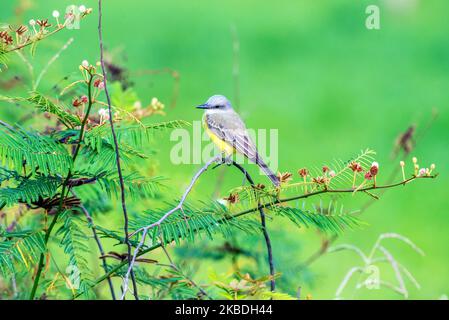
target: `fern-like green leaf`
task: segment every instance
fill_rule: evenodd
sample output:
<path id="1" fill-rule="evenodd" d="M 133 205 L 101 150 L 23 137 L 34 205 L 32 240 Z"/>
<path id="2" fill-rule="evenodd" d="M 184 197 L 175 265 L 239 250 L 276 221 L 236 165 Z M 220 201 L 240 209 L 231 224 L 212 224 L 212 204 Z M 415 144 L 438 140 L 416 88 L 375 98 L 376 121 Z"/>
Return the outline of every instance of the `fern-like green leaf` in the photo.
<path id="1" fill-rule="evenodd" d="M 190 204 L 183 204 L 183 210 L 170 215 L 161 225 L 159 230 L 154 227 L 151 231 L 151 235 L 153 242 L 157 241 L 160 234 L 165 244 L 174 241 L 178 244 L 183 240 L 191 242 L 204 237 L 212 240 L 215 236 L 219 235 L 228 238 L 236 228 L 248 233 L 253 233 L 259 230 L 260 224 L 255 220 L 248 217 L 232 218 L 227 208 L 223 205 L 217 202 L 213 202 L 200 209 Z M 131 227 L 136 229 L 153 223 L 159 220 L 167 211 L 158 210 L 156 211 L 147 211 L 142 215 L 131 221 Z"/>
<path id="2" fill-rule="evenodd" d="M 116 127 L 117 136 L 120 141 L 128 143 L 135 147 L 143 146 L 143 142 L 149 141 L 153 137 L 155 133 L 165 130 L 185 127 L 191 125 L 187 122 L 182 120 L 174 120 L 172 121 L 162 122 L 158 123 L 137 125 L 133 124 L 121 123 Z M 98 126 L 87 132 L 85 138 L 86 143 L 92 146 L 96 146 L 96 150 L 102 147 L 104 139 L 108 141 L 112 141 L 111 133 L 109 125 L 102 126 Z"/>
<path id="3" fill-rule="evenodd" d="M 30 179 L 20 178 L 19 183 L 16 187 L 10 187 L 0 188 L 0 206 L 5 205 L 10 206 L 20 202 L 30 204 L 40 199 L 54 196 L 57 190 L 60 185 L 60 179 L 52 177 L 42 176 L 38 176 L 34 179 Z"/>
<path id="4" fill-rule="evenodd" d="M 31 92 L 30 97 L 27 98 L 27 101 L 33 104 L 37 108 L 42 111 L 50 113 L 56 116 L 62 123 L 68 127 L 73 128 L 81 125 L 80 119 L 66 110 L 61 106 L 56 104 L 46 97 L 38 92 Z"/>
<path id="5" fill-rule="evenodd" d="M 56 234 L 62 237 L 60 244 L 63 248 L 65 254 L 67 254 L 69 259 L 68 264 L 69 271 L 73 274 L 71 278 L 75 281 L 72 284 L 77 293 L 81 293 L 87 297 L 90 297 L 93 293 L 91 289 L 92 283 L 92 275 L 88 266 L 88 264 L 84 254 L 90 251 L 88 244 L 88 236 L 83 231 L 83 226 L 79 217 L 80 216 L 75 215 L 73 211 L 68 210 L 63 212 L 61 215 L 62 225 L 58 230 Z"/>
<path id="6" fill-rule="evenodd" d="M 45 245 L 42 233 L 40 232 L 29 231 L 9 232 L 0 229 L 0 270 L 3 275 L 14 274 L 20 269 L 17 268 L 28 270 L 32 270 L 39 258 L 40 254 L 45 252 Z"/>
<path id="7" fill-rule="evenodd" d="M 7 68 L 7 64 L 8 60 L 7 53 L 4 49 L 0 48 L 0 72 L 4 71 L 2 70 L 6 68 Z"/>
<path id="8" fill-rule="evenodd" d="M 148 298 L 155 300 L 160 300 L 168 297 L 175 300 L 196 299 L 198 298 L 198 289 L 193 286 L 181 275 L 176 273 L 170 269 L 167 274 L 159 275 L 151 275 L 143 268 L 135 265 L 134 271 L 135 277 L 138 284 L 146 285 L 151 287 L 152 296 Z M 127 270 L 127 266 L 123 266 L 114 274 L 122 278 L 125 277 Z"/>
<path id="9" fill-rule="evenodd" d="M 358 155 L 347 161 L 338 160 L 334 160 L 334 162 L 328 165 L 331 169 L 335 171 L 335 176 L 330 180 L 329 187 L 335 189 L 339 187 L 345 187 L 352 186 L 353 180 L 353 171 L 349 167 L 350 162 L 358 162 L 366 172 L 371 166 L 371 164 L 374 159 L 375 151 L 370 149 L 366 149 L 361 151 Z M 322 172 L 320 168 L 316 172 Z"/>
<path id="10" fill-rule="evenodd" d="M 15 171 L 11 170 L 9 170 L 6 168 L 0 167 L 0 187 L 3 182 L 11 180 L 18 180 L 20 179 L 20 175 Z"/>
<path id="11" fill-rule="evenodd" d="M 153 198 L 160 189 L 162 182 L 165 178 L 159 177 L 145 178 L 138 174 L 139 173 L 134 172 L 123 176 L 124 181 L 126 189 L 125 192 L 129 196 L 134 200 L 138 200 L 141 198 Z M 102 189 L 106 191 L 109 197 L 114 197 L 118 198 L 120 191 L 119 179 L 116 173 L 112 174 L 106 175 L 100 175 L 100 178 L 97 180 Z"/>
<path id="12" fill-rule="evenodd" d="M 270 208 L 278 215 L 287 218 L 299 227 L 314 227 L 324 232 L 339 234 L 345 230 L 352 229 L 365 224 L 352 214 L 337 213 L 333 214 L 325 214 L 318 212 L 313 212 L 297 208 L 282 206 L 275 206 Z"/>
<path id="13" fill-rule="evenodd" d="M 335 172 L 335 175 L 329 179 L 329 183 L 327 187 L 330 189 L 349 188 L 353 185 L 354 173 L 349 166 L 350 163 L 355 162 L 360 164 L 365 172 L 369 170 L 374 159 L 375 151 L 370 149 L 366 149 L 361 151 L 358 155 L 346 161 L 339 160 L 335 160 L 326 165 L 329 169 Z M 304 191 L 304 181 L 294 182 L 282 186 L 282 189 L 286 191 L 293 190 L 300 191 Z M 310 169 L 310 177 L 321 177 L 323 174 L 322 168 L 315 167 Z M 323 187 L 324 186 L 315 184 L 307 187 L 310 192 L 312 187 L 313 192 Z M 364 177 L 364 174 L 358 174 L 356 184 L 361 183 Z"/>
<path id="14" fill-rule="evenodd" d="M 21 129 L 11 128 L 0 126 L 0 162 L 4 165 L 19 172 L 23 170 L 24 166 L 29 168 L 33 174 L 38 171 L 45 175 L 67 175 L 72 165 L 72 158 L 64 147 L 50 138 L 33 132 L 27 132 Z"/>

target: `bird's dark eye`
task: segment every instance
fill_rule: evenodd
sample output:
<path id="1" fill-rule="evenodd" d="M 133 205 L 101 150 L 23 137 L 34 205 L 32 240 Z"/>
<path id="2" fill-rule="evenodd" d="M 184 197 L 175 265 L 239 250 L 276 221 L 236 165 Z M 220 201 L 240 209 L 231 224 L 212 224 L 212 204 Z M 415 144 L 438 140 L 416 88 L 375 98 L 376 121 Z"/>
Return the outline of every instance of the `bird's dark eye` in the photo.
<path id="1" fill-rule="evenodd" d="M 220 105 L 216 105 L 214 108 L 220 108 Z"/>

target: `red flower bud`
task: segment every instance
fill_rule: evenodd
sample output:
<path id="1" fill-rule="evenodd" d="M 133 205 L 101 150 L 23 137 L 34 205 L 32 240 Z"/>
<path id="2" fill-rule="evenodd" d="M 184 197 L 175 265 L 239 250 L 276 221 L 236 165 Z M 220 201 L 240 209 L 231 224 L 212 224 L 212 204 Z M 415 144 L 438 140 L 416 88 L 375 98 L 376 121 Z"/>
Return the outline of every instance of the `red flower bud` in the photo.
<path id="1" fill-rule="evenodd" d="M 94 81 L 94 82 L 93 86 L 98 88 L 100 84 L 101 82 L 102 84 L 102 79 L 98 78 Z"/>
<path id="2" fill-rule="evenodd" d="M 72 105 L 75 107 L 79 107 L 82 103 L 78 98 L 76 98 L 72 101 Z"/>
<path id="3" fill-rule="evenodd" d="M 361 172 L 363 170 L 360 164 L 356 162 L 352 162 L 349 164 L 349 168 L 350 167 L 352 171 L 357 172 Z"/>
<path id="4" fill-rule="evenodd" d="M 298 173 L 300 176 L 304 178 L 305 177 L 308 175 L 308 170 L 305 168 L 303 168 L 299 170 Z"/>
<path id="5" fill-rule="evenodd" d="M 373 162 L 371 167 L 370 170 L 371 175 L 373 176 L 377 175 L 379 167 L 379 164 L 377 162 Z"/>
<path id="6" fill-rule="evenodd" d="M 365 179 L 370 180 L 373 178 L 373 174 L 372 176 L 371 172 L 368 171 L 365 175 Z"/>

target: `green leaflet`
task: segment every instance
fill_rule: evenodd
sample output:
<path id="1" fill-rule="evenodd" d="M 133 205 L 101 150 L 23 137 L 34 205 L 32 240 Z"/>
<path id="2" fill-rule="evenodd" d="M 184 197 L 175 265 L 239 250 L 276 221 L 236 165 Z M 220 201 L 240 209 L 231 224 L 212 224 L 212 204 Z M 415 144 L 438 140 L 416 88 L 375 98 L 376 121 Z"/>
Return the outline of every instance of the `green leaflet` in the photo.
<path id="1" fill-rule="evenodd" d="M 30 231 L 10 232 L 4 231 L 0 229 L 0 271 L 5 276 L 17 273 L 17 267 L 22 269 L 31 270 L 38 261 L 40 254 L 45 252 L 45 247 L 43 235 L 41 232 Z"/>
<path id="2" fill-rule="evenodd" d="M 249 233 L 253 233 L 258 231 L 260 227 L 260 223 L 249 216 L 247 217 L 232 218 L 227 208 L 218 202 L 214 202 L 207 204 L 203 204 L 201 208 L 188 204 L 183 204 L 183 210 L 176 212 L 171 215 L 161 224 L 160 231 L 156 228 L 151 229 L 149 236 L 152 238 L 154 244 L 160 235 L 165 243 L 169 243 L 175 241 L 178 245 L 183 240 L 193 242 L 197 239 L 207 238 L 212 240 L 217 236 L 221 236 L 227 238 L 237 229 Z M 140 215 L 130 222 L 130 226 L 135 229 L 151 224 L 159 220 L 167 211 L 163 210 L 152 210 Z M 177 206 L 174 203 L 171 208 Z"/>
<path id="3" fill-rule="evenodd" d="M 60 184 L 60 179 L 52 177 L 42 176 L 38 176 L 34 179 L 30 179 L 20 178 L 19 183 L 16 187 L 10 187 L 0 188 L 0 206 L 3 205 L 11 206 L 19 202 L 31 204 L 31 203 L 36 201 L 40 198 L 45 198 L 54 196 Z"/>
<path id="4" fill-rule="evenodd" d="M 27 99 L 28 102 L 32 103 L 35 107 L 44 112 L 47 112 L 55 115 L 62 123 L 68 127 L 73 128 L 82 124 L 79 118 L 63 108 L 63 107 L 59 105 L 54 103 L 46 97 L 38 92 L 31 92 L 29 97 Z"/>
<path id="5" fill-rule="evenodd" d="M 273 206 L 271 208 L 276 214 L 287 218 L 299 227 L 308 227 L 306 228 L 314 227 L 324 232 L 339 234 L 346 230 L 350 230 L 365 224 L 352 214 L 326 214 L 304 210 L 297 208 L 282 206 Z"/>
<path id="6" fill-rule="evenodd" d="M 93 293 L 91 289 L 92 280 L 92 275 L 89 268 L 87 260 L 84 255 L 90 251 L 88 244 L 89 237 L 84 232 L 82 222 L 79 216 L 74 214 L 74 211 L 69 210 L 63 212 L 60 217 L 62 224 L 56 233 L 57 236 L 61 236 L 60 246 L 63 248 L 64 252 L 68 257 L 68 264 L 66 269 L 68 273 L 70 273 L 71 282 L 77 293 L 81 293 L 87 297 L 91 297 Z"/>
<path id="7" fill-rule="evenodd" d="M 34 132 L 27 132 L 18 128 L 11 129 L 0 125 L 0 163 L 19 172 L 23 171 L 24 166 L 30 169 L 26 171 L 33 173 L 39 172 L 45 175 L 61 175 L 66 176 L 72 165 L 72 158 L 64 147 L 49 137 L 40 135 Z"/>

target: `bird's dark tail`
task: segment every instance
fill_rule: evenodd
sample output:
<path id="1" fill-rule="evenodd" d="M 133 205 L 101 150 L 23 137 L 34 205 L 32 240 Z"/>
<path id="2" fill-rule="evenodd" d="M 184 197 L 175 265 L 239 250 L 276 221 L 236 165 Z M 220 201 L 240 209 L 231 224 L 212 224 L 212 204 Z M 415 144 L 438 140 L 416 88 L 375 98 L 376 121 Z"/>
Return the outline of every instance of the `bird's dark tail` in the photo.
<path id="1" fill-rule="evenodd" d="M 262 170 L 277 188 L 280 184 L 279 178 L 273 173 L 273 172 L 265 163 L 260 157 L 255 158 L 255 162 Z"/>

